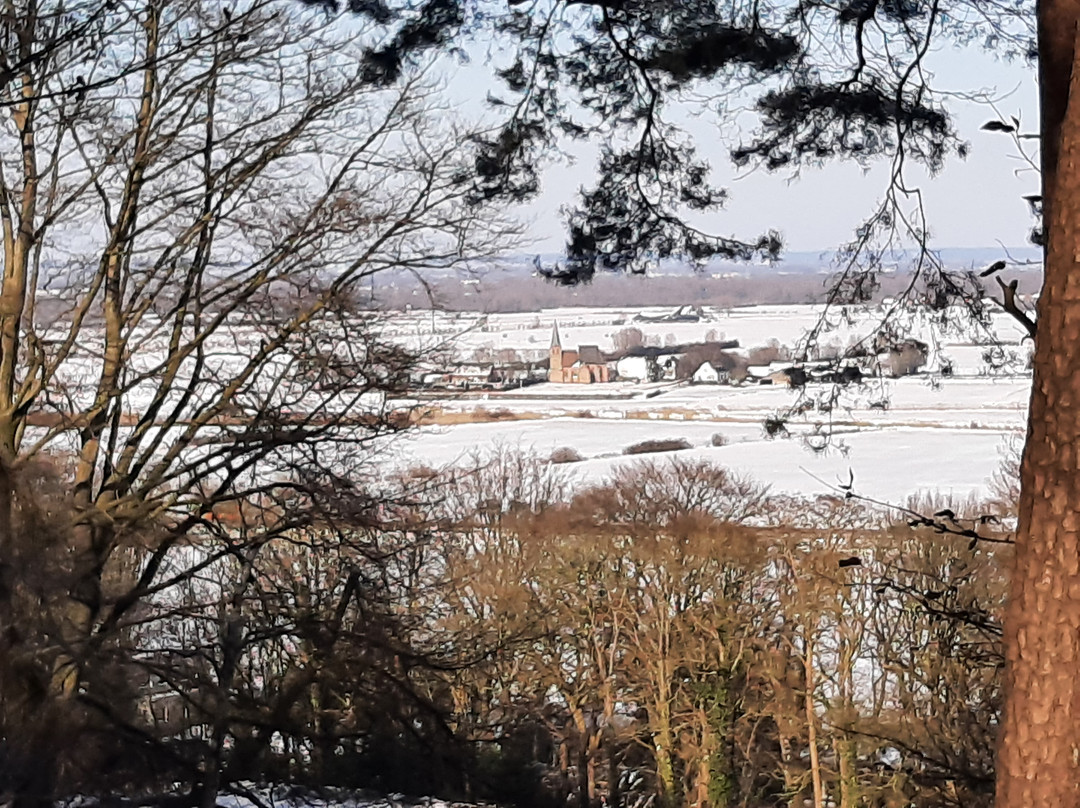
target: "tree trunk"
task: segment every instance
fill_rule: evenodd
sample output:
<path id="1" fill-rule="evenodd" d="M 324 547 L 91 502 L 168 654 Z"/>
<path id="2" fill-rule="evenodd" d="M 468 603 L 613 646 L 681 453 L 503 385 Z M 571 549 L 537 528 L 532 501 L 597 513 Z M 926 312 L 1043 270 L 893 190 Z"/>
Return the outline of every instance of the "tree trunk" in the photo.
<path id="1" fill-rule="evenodd" d="M 727 808 L 738 803 L 734 734 L 736 714 L 732 696 L 731 673 L 718 674 L 704 705 L 698 711 L 700 738 L 699 743 L 701 757 L 698 778 L 698 794 L 694 803 L 702 808 Z"/>
<path id="2" fill-rule="evenodd" d="M 607 753 L 608 769 L 607 798 L 608 808 L 621 808 L 622 798 L 621 794 L 619 757 L 617 741 L 613 731 L 609 735 Z"/>
<path id="3" fill-rule="evenodd" d="M 676 782 L 673 757 L 674 737 L 671 723 L 670 704 L 665 691 L 656 701 L 653 722 L 653 742 L 659 801 L 662 808 L 670 808 L 678 803 L 678 790 Z"/>
<path id="4" fill-rule="evenodd" d="M 781 731 L 779 741 L 782 773 L 785 787 L 785 792 L 789 797 L 788 804 L 789 808 L 801 808 L 804 804 L 805 784 L 803 776 L 797 769 L 796 757 L 793 753 L 791 742 L 787 735 Z"/>
<path id="5" fill-rule="evenodd" d="M 817 743 L 816 722 L 816 713 L 814 705 L 814 689 L 813 646 L 808 629 L 806 635 L 804 653 L 805 687 L 805 708 L 808 733 L 808 744 L 813 792 L 814 808 L 824 808 L 824 797 Z"/>
<path id="6" fill-rule="evenodd" d="M 588 740 L 586 736 L 580 736 L 578 752 L 579 756 L 578 765 L 578 802 L 579 808 L 591 808 L 590 791 L 592 786 L 591 781 L 592 772 L 588 749 Z"/>
<path id="7" fill-rule="evenodd" d="M 590 808 L 593 795 L 595 791 L 594 780 L 594 770 L 592 765 L 591 744 L 592 735 L 589 724 L 583 709 L 576 706 L 572 711 L 572 715 L 577 735 L 577 756 L 578 804 L 579 808 Z"/>
<path id="8" fill-rule="evenodd" d="M 857 762 L 857 753 L 855 740 L 848 731 L 844 730 L 839 732 L 834 742 L 834 750 L 837 760 L 840 797 L 839 808 L 857 808 L 859 797 Z"/>
<path id="9" fill-rule="evenodd" d="M 1010 599 L 1006 620 L 1006 697 L 997 770 L 997 807 L 1002 808 L 1080 806 L 1080 682 L 1075 675 L 1080 662 L 1080 366 L 1080 202 L 1080 51 L 1076 46 L 1080 0 L 1041 0 L 1038 6 L 1045 248 L 1045 278 L 1040 300 L 1028 434 L 1022 466 L 1022 489 Z"/>
<path id="10" fill-rule="evenodd" d="M 719 755 L 716 736 L 711 725 L 709 711 L 699 707 L 697 711 L 697 718 L 699 733 L 699 744 L 698 763 L 692 804 L 693 808 L 727 808 L 725 783 L 714 783 L 714 769 Z"/>

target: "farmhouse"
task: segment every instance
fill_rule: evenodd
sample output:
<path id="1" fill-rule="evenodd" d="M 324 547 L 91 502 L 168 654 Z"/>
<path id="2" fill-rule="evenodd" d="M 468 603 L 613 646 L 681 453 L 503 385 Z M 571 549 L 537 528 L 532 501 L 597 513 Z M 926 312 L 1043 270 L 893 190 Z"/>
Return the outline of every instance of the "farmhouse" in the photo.
<path id="1" fill-rule="evenodd" d="M 686 355 L 684 346 L 670 346 L 664 347 L 639 345 L 627 349 L 616 355 L 614 367 L 618 380 L 645 382 L 655 382 L 663 380 L 675 380 L 678 376 L 678 367 Z"/>
<path id="2" fill-rule="evenodd" d="M 555 383 L 576 383 L 583 384 L 608 382 L 610 378 L 610 371 L 598 346 L 579 346 L 577 351 L 563 350 L 557 322 L 553 327 L 549 358 L 549 368 L 548 381 Z"/>
<path id="3" fill-rule="evenodd" d="M 768 365 L 752 365 L 747 368 L 748 376 L 752 379 L 763 385 L 789 386 L 800 387 L 806 384 L 808 380 L 808 375 L 805 368 L 790 362 L 774 362 Z"/>
<path id="4" fill-rule="evenodd" d="M 641 382 L 645 382 L 658 380 L 662 376 L 654 357 L 643 355 L 627 355 L 617 360 L 616 371 L 619 379 Z"/>
<path id="5" fill-rule="evenodd" d="M 691 376 L 692 382 L 696 384 L 726 384 L 729 380 L 729 371 L 715 363 L 706 361 L 701 363 L 697 369 Z"/>

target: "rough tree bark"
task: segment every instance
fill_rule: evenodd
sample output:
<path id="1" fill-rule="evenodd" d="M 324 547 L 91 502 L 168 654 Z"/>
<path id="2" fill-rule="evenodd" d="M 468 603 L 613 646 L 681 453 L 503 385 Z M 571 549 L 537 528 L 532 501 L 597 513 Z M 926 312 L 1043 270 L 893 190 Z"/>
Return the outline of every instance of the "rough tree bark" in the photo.
<path id="1" fill-rule="evenodd" d="M 807 725 L 807 740 L 809 751 L 811 774 L 813 789 L 813 802 L 814 808 L 823 808 L 825 802 L 818 751 L 816 725 L 817 717 L 814 702 L 815 679 L 813 657 L 813 642 L 811 630 L 807 627 L 804 642 L 804 652 L 805 692 L 804 696 Z"/>
<path id="2" fill-rule="evenodd" d="M 1080 50 L 1077 46 L 1080 0 L 1040 0 L 1038 5 L 1045 252 L 1044 284 L 1039 302 L 1034 375 L 1027 440 L 1021 469 L 1022 489 L 1014 571 L 1006 623 L 1006 698 L 997 770 L 997 805 L 1001 808 L 1080 806 L 1080 681 L 1075 674 L 1080 663 L 1080 350 L 1080 182 Z"/>

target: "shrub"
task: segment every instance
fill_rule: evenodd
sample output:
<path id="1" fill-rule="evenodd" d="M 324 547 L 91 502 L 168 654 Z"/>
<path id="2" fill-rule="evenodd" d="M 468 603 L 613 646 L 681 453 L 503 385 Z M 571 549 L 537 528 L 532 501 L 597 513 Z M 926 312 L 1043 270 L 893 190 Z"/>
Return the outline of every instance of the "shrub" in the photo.
<path id="1" fill-rule="evenodd" d="M 584 457 L 575 449 L 571 447 L 560 447 L 552 452 L 548 462 L 555 464 L 562 464 L 584 461 Z"/>
<path id="2" fill-rule="evenodd" d="M 711 445 L 715 447 L 727 446 L 729 442 L 727 438 L 724 434 L 718 432 L 713 434 L 711 438 Z"/>
<path id="3" fill-rule="evenodd" d="M 624 328 L 613 335 L 613 343 L 616 351 L 624 351 L 644 344 L 645 337 L 641 329 L 632 326 Z"/>
<path id="4" fill-rule="evenodd" d="M 890 351 L 888 359 L 889 371 L 893 377 L 900 377 L 916 373 L 927 362 L 927 353 L 918 346 L 909 344 Z"/>
<path id="5" fill-rule="evenodd" d="M 630 446 L 623 450 L 623 455 L 632 455 L 676 451 L 691 448 L 691 444 L 685 439 L 660 439 L 656 440 L 646 440 Z"/>
<path id="6" fill-rule="evenodd" d="M 779 341 L 775 339 L 770 339 L 764 345 L 756 347 L 750 350 L 748 357 L 749 364 L 754 365 L 767 365 L 779 361 L 785 361 L 790 358 L 790 349 L 780 345 Z"/>
<path id="7" fill-rule="evenodd" d="M 777 416 L 773 416 L 765 419 L 763 423 L 763 427 L 768 438 L 786 437 L 789 437 L 789 432 L 783 418 Z"/>

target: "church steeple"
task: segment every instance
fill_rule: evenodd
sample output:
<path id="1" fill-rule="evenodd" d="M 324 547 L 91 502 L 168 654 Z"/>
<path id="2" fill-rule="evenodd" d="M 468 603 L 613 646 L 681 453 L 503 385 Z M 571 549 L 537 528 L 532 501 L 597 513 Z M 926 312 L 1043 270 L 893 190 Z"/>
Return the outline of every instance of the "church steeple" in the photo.
<path id="1" fill-rule="evenodd" d="M 558 329 L 557 320 L 553 325 L 552 335 L 549 356 L 549 372 L 548 377 L 549 381 L 559 383 L 564 382 L 563 373 L 563 355 L 560 335 Z"/>

